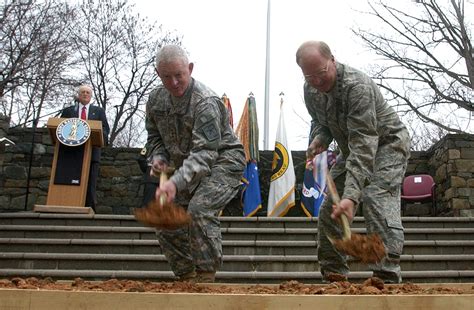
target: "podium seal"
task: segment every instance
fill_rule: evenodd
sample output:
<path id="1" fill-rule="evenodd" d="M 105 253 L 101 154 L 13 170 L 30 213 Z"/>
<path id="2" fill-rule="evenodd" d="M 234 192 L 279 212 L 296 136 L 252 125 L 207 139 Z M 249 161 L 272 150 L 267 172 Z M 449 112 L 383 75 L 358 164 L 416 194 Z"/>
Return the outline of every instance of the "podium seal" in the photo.
<path id="1" fill-rule="evenodd" d="M 63 144 L 67 146 L 78 146 L 84 144 L 88 139 L 90 137 L 91 131 L 89 124 L 86 121 L 79 118 L 69 118 L 62 121 L 58 126 L 56 130 L 56 135 L 58 140 Z"/>

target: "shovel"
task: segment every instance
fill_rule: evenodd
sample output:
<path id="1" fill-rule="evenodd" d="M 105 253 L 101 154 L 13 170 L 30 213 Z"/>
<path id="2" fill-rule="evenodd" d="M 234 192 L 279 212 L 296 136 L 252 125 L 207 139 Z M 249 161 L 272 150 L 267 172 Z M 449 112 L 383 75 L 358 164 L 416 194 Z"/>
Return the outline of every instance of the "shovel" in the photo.
<path id="1" fill-rule="evenodd" d="M 174 230 L 187 225 L 191 222 L 191 217 L 184 208 L 174 203 L 168 203 L 166 194 L 162 194 L 159 198 L 159 200 L 154 200 L 149 203 L 146 208 L 139 209 L 135 209 L 134 214 L 136 219 L 144 224 L 144 225 L 160 229 Z M 168 180 L 167 175 L 165 171 L 160 171 L 160 184 L 162 184 Z"/>
<path id="2" fill-rule="evenodd" d="M 329 172 L 327 174 L 327 186 L 333 202 L 337 207 L 340 207 L 340 198 L 338 193 L 333 179 Z M 343 231 L 343 236 L 342 240 L 344 241 L 351 240 L 351 233 L 349 221 L 347 217 L 343 212 L 340 217 Z M 331 243 L 334 240 L 330 239 Z"/>
<path id="3" fill-rule="evenodd" d="M 333 245 L 338 249 L 347 254 L 360 259 L 364 263 L 376 263 L 381 261 L 386 256 L 385 247 L 382 240 L 379 235 L 373 234 L 366 236 L 355 234 L 351 234 L 349 221 L 346 215 L 343 212 L 340 217 L 343 231 L 343 235 L 342 239 L 336 239 L 328 236 L 328 238 Z M 334 181 L 329 173 L 327 173 L 327 181 L 328 189 L 334 204 L 338 207 L 340 207 L 340 198 L 337 192 Z"/>

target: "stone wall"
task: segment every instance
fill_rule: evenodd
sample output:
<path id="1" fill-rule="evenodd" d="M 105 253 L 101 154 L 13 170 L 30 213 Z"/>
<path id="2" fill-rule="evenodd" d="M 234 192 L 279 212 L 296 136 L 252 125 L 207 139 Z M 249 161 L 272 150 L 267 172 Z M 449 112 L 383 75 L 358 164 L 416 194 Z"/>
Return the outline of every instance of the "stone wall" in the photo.
<path id="1" fill-rule="evenodd" d="M 31 128 L 8 128 L 8 119 L 0 116 L 0 137 L 7 136 L 15 145 L 0 144 L 0 212 L 24 211 L 31 210 L 35 204 L 45 204 L 48 188 L 54 149 L 49 134 L 45 128 L 38 128 L 34 134 Z M 474 206 L 474 135 L 448 135 L 426 152 L 413 152 L 407 170 L 407 175 L 422 173 L 433 175 L 437 184 L 437 204 L 441 214 L 473 216 Z M 139 164 L 140 156 L 138 148 L 103 148 L 100 172 L 97 188 L 98 202 L 98 213 L 119 214 L 130 214 L 135 207 L 141 207 L 144 187 L 152 181 L 145 177 Z M 257 215 L 265 217 L 273 151 L 261 151 L 260 155 L 259 168 L 263 207 Z M 292 151 L 297 181 L 296 188 L 296 206 L 289 211 L 288 216 L 305 216 L 299 205 L 304 169 L 305 151 Z M 241 216 L 240 193 L 227 207 L 223 214 Z"/>
<path id="2" fill-rule="evenodd" d="M 9 130 L 8 138 L 16 144 L 5 147 L 1 156 L 3 160 L 0 181 L 0 211 L 21 211 L 32 210 L 35 204 L 45 204 L 47 195 L 54 151 L 54 147 L 48 132 L 45 128 L 38 129 L 34 135 L 34 143 L 32 148 L 33 133 L 31 129 L 18 128 Z M 134 148 L 104 148 L 101 160 L 100 174 L 97 186 L 97 192 L 99 208 L 99 213 L 122 214 L 130 214 L 133 207 L 140 206 L 141 202 L 144 182 L 143 174 L 138 163 L 140 149 Z"/>
<path id="3" fill-rule="evenodd" d="M 437 193 L 437 201 L 441 211 L 447 211 L 451 213 L 455 216 L 474 216 L 474 135 L 457 135 L 449 134 L 442 139 L 430 148 L 429 152 L 430 156 L 428 163 L 431 174 L 434 178 L 437 185 L 436 189 Z"/>
<path id="4" fill-rule="evenodd" d="M 9 118 L 5 117 L 4 115 L 0 114 L 0 138 L 5 137 L 7 136 L 9 128 Z M 1 143 L 0 141 L 0 167 L 2 166 L 3 162 L 3 155 L 5 151 L 5 148 L 7 143 Z"/>

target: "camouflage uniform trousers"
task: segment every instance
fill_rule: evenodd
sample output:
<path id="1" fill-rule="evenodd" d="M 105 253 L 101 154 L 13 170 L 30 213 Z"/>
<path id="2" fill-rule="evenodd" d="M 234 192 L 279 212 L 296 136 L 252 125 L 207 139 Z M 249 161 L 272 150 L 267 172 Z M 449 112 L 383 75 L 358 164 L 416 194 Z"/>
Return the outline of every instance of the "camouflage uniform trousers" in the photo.
<path id="1" fill-rule="evenodd" d="M 161 230 L 157 231 L 157 236 L 163 252 L 169 263 L 174 274 L 179 277 L 193 271 L 214 272 L 222 265 L 222 236 L 218 216 L 220 212 L 238 192 L 238 187 L 233 186 L 219 182 L 206 176 L 201 182 L 190 201 L 188 206 L 184 206 L 192 218 L 191 224 L 187 227 L 176 230 Z"/>
<path id="2" fill-rule="evenodd" d="M 401 154 L 395 152 L 388 148 L 385 152 L 379 150 L 376 160 L 375 172 L 372 177 L 369 184 L 363 189 L 361 200 L 366 225 L 367 233 L 376 233 L 380 235 L 385 245 L 387 255 L 380 263 L 368 265 L 375 275 L 387 282 L 397 283 L 401 282 L 400 256 L 403 250 L 404 236 L 400 208 L 401 202 L 400 197 L 402 180 L 405 174 L 407 158 Z M 327 199 L 322 206 L 319 214 L 318 229 L 318 258 L 323 279 L 327 273 L 332 272 L 347 275 L 349 270 L 345 255 L 334 248 L 326 236 L 342 238 L 342 231 L 339 225 L 330 216 L 332 212 L 332 199 Z M 346 172 L 343 163 L 334 166 L 331 170 L 338 192 L 341 196 L 343 191 Z"/>

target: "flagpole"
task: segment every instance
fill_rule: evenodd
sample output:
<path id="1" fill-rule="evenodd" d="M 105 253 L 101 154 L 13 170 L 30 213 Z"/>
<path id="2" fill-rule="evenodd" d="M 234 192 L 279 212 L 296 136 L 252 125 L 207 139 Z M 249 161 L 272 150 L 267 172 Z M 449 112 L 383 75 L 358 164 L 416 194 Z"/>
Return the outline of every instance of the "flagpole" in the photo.
<path id="1" fill-rule="evenodd" d="M 271 0 L 267 0 L 267 14 L 266 49 L 266 58 L 265 81 L 265 91 L 264 114 L 264 140 L 263 138 L 264 146 L 264 150 L 269 150 L 269 94 L 270 62 L 270 12 L 271 10 L 270 6 Z"/>

